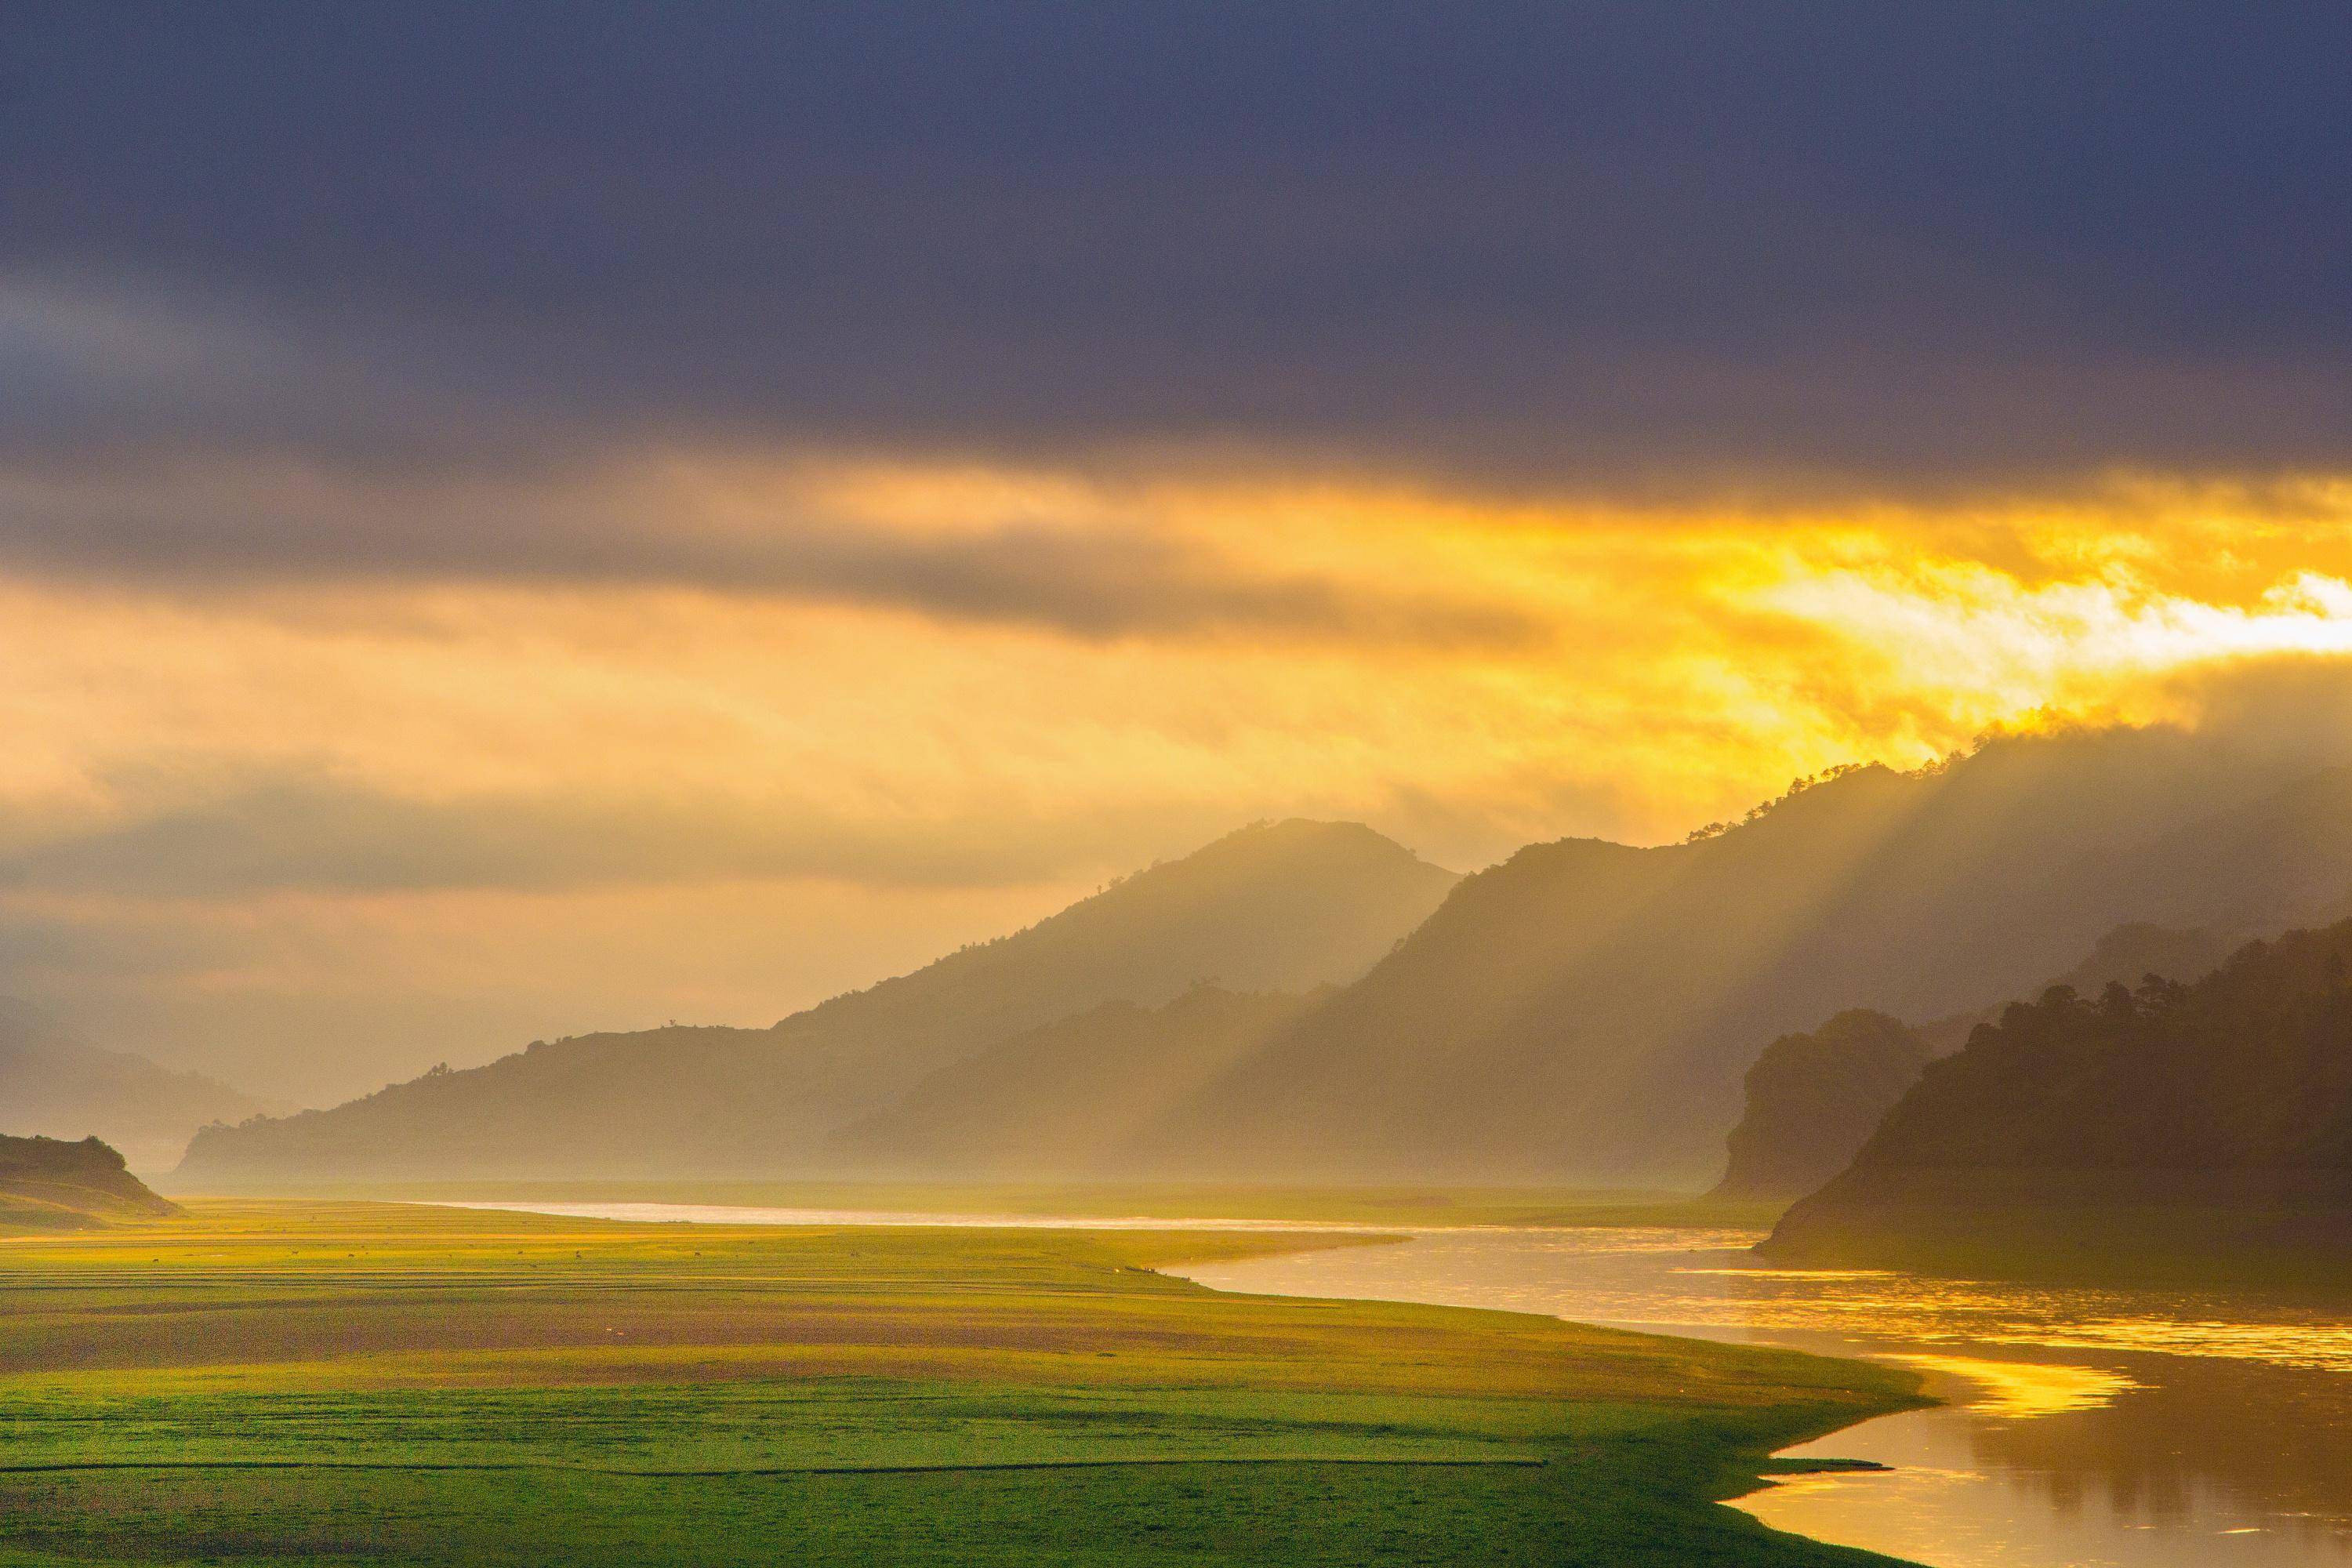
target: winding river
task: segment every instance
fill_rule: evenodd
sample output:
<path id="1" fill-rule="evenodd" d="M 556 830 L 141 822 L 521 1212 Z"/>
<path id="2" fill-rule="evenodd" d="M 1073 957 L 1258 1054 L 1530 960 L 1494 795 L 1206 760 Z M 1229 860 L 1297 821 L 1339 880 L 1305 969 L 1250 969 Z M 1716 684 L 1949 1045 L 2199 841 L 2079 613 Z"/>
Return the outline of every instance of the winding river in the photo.
<path id="1" fill-rule="evenodd" d="M 1181 1269 L 1218 1289 L 1504 1308 L 1643 1330 L 1889 1361 L 1921 1370 L 1945 1405 L 1866 1422 L 1791 1452 L 1878 1461 L 1886 1470 L 1820 1474 L 1782 1480 L 1738 1504 L 1777 1528 L 1947 1568 L 2352 1568 L 2352 1321 L 2339 1310 L 2285 1298 L 2033 1287 L 1935 1279 L 1885 1271 L 1779 1270 L 1753 1260 L 1753 1232 L 1679 1227 L 1422 1230 L 1393 1246 L 1310 1251 Z M 646 1205 L 487 1205 L 604 1218 L 786 1224 L 927 1224 L 1322 1231 L 1379 1227 L 1252 1222 L 895 1214 Z"/>
<path id="2" fill-rule="evenodd" d="M 1869 1421 L 1790 1452 L 1878 1461 L 1888 1470 L 1814 1475 L 1780 1481 L 1738 1505 L 1783 1530 L 1948 1568 L 2285 1568 L 2352 1563 L 2352 1323 L 2340 1312 L 2289 1300 L 1994 1285 L 1870 1271 L 1785 1270 L 1759 1266 L 1748 1252 L 1753 1232 L 1680 1229 L 1425 1232 L 1402 1246 L 1304 1253 L 1185 1270 L 1220 1289 L 1498 1307 L 1668 1333 L 1777 1345 L 1897 1363 L 1921 1370 L 1946 1405 Z"/>

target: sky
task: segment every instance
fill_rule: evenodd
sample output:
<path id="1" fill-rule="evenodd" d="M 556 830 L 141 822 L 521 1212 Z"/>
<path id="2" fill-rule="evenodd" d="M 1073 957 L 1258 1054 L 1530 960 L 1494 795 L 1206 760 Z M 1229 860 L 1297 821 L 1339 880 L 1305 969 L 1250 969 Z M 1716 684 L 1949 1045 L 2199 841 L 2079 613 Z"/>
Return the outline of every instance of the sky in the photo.
<path id="1" fill-rule="evenodd" d="M 2352 33 L 2337 6 L 1729 5 L 93 5 L 25 0 L 0 58 L 0 983 L 111 1040 L 292 1100 L 322 1100 L 553 1035 L 678 1020 L 757 1023 L 1042 916 L 1112 876 L 1269 816 L 1360 818 L 1456 869 L 1569 834 L 1666 842 L 1843 761 L 1931 762 L 1993 726 L 2195 718 L 2205 677 L 2247 660 L 2352 649 Z"/>

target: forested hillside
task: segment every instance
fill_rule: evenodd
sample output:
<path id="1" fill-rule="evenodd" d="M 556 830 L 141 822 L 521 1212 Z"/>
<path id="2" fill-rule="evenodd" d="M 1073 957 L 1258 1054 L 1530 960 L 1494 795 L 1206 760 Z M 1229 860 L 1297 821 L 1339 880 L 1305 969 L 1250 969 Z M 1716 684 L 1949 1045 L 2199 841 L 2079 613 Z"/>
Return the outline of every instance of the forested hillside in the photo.
<path id="1" fill-rule="evenodd" d="M 1712 1195 L 1739 1199 L 1787 1199 L 1808 1194 L 1842 1170 L 1887 1111 L 1913 1086 L 1932 1051 L 1917 1031 L 1884 1013 L 1855 1008 L 1838 1014 L 1813 1031 L 1782 1036 L 1768 1046 L 1745 1078 L 1746 1110 L 1727 1138 L 1727 1173 Z"/>
<path id="2" fill-rule="evenodd" d="M 1961 1053 L 1931 1064 L 1842 1174 L 1790 1211 L 1769 1246 L 1787 1257 L 1881 1257 L 1986 1224 L 2023 1235 L 2046 1226 L 2053 1236 L 2103 1209 L 2352 1216 L 2352 921 L 2245 945 L 2212 973 L 2192 984 L 2155 978 L 2131 988 L 2116 983 L 2092 997 L 2060 985 L 1977 1029 Z"/>

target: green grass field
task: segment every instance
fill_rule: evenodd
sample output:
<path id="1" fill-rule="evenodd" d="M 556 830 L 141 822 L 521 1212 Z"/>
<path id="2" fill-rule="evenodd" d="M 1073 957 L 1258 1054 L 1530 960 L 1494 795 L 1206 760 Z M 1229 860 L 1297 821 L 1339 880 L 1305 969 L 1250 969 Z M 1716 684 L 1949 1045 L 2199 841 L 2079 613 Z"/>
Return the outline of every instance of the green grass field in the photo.
<path id="1" fill-rule="evenodd" d="M 0 1239 L 0 1563 L 1322 1563 L 1807 1564 L 1875 1561 L 1777 1535 L 1711 1500 L 1749 1487 L 1771 1449 L 1911 1400 L 1903 1374 L 1846 1363 L 1591 1330 L 1511 1313 L 1221 1295 L 1151 1271 L 1154 1264 L 1298 1246 L 1297 1237 L 626 1226 L 396 1205 L 203 1202 L 182 1219 L 79 1237 Z"/>

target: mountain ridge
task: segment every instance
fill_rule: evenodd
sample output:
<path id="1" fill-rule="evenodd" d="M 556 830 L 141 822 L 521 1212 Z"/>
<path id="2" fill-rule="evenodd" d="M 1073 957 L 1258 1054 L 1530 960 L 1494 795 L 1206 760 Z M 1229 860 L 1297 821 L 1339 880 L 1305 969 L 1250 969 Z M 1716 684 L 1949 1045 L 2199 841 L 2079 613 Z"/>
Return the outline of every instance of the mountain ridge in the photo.
<path id="1" fill-rule="evenodd" d="M 2352 897 L 2352 771 L 2237 752 L 2179 730 L 2072 730 L 1999 738 L 1933 769 L 1854 767 L 1803 782 L 1727 829 L 1650 847 L 1580 837 L 1530 846 L 1466 879 L 1436 870 L 1360 825 L 1260 824 L 1127 880 L 1020 932 L 793 1016 L 769 1030 L 676 1029 L 559 1041 L 437 1083 L 420 1079 L 302 1122 L 205 1133 L 174 1179 L 453 1175 L 842 1175 L 841 1130 L 882 1113 L 943 1068 L 1111 1001 L 1156 1009 L 1203 980 L 1236 992 L 1290 991 L 1344 981 L 1138 1126 L 1125 1146 L 1125 1169 L 1223 1180 L 1554 1182 L 1704 1186 L 1715 1180 L 1758 1040 L 1806 1031 L 1847 1007 L 1952 1024 L 1991 996 L 2024 994 L 2129 922 L 2277 927 Z"/>
<path id="2" fill-rule="evenodd" d="M 1299 991 L 1359 974 L 1433 909 L 1459 879 L 1360 825 L 1286 820 L 1243 827 L 1184 857 L 1144 869 L 1013 934 L 953 952 L 915 972 L 826 1001 L 763 1030 L 686 1026 L 544 1042 L 473 1069 L 431 1074 L 324 1111 L 199 1133 L 173 1178 L 177 1184 L 236 1184 L 354 1175 L 792 1174 L 824 1169 L 824 1141 L 835 1129 L 882 1109 L 929 1073 L 1020 1033 L 1113 1001 L 1160 1007 L 1204 980 L 1247 991 Z"/>
<path id="3" fill-rule="evenodd" d="M 1871 1009 L 1846 1009 L 1813 1029 L 1782 1036 L 1767 1047 L 1745 1077 L 1743 1118 L 1727 1138 L 1727 1170 L 1710 1196 L 1794 1200 L 1824 1184 L 1845 1167 L 1930 1061 L 1959 1050 L 1977 1026 L 1999 1019 L 2006 1002 L 1914 1026 Z M 2080 963 L 2032 994 L 2061 986 L 2093 994 L 2111 984 L 2135 984 L 2154 975 L 2186 984 L 2200 980 L 2230 955 L 2233 945 L 2212 931 L 2130 922 L 2105 933 Z"/>
<path id="4" fill-rule="evenodd" d="M 1640 848 L 1573 840 L 1530 847 L 1465 880 L 1423 926 L 1370 973 L 1168 1119 L 1156 1146 L 1195 1149 L 1224 1174 L 1281 1179 L 1633 1180 L 1697 1185 L 1713 1179 L 1756 1041 L 1806 1029 L 1844 1007 L 1870 1007 L 1910 1021 L 1947 1017 L 2045 982 L 2119 924 L 2158 918 L 2182 924 L 2281 925 L 2352 895 L 2352 775 L 2340 769 L 2247 759 L 2179 731 L 2116 729 L 2000 738 L 1948 764 L 1910 773 L 1864 766 L 1797 790 L 1727 831 L 1682 844 Z M 2210 846 L 2259 846 L 2262 853 L 2204 851 Z"/>

